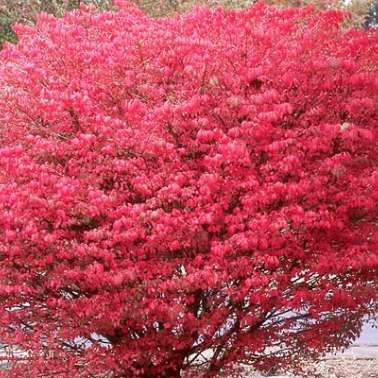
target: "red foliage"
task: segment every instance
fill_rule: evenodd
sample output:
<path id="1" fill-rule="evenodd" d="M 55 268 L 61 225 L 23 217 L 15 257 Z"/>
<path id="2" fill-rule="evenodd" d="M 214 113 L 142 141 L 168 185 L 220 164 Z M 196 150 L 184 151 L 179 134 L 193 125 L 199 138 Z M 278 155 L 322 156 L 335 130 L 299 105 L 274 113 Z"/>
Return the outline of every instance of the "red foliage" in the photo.
<path id="1" fill-rule="evenodd" d="M 292 366 L 302 357 L 315 357 L 331 348 L 345 346 L 358 335 L 362 317 L 376 311 L 378 258 L 378 149 L 377 145 L 378 107 L 378 31 L 343 30 L 340 12 L 315 13 L 311 8 L 279 10 L 258 5 L 240 12 L 200 8 L 176 18 L 152 19 L 127 5 L 117 13 L 96 14 L 88 8 L 66 14 L 62 20 L 42 13 L 36 27 L 18 26 L 20 42 L 1 51 L 0 92 L 0 341 L 29 352 L 28 367 L 13 363 L 10 376 L 99 377 L 175 377 L 188 372 L 203 351 L 212 350 L 200 376 L 217 376 L 240 361 L 264 370 L 279 366 Z"/>

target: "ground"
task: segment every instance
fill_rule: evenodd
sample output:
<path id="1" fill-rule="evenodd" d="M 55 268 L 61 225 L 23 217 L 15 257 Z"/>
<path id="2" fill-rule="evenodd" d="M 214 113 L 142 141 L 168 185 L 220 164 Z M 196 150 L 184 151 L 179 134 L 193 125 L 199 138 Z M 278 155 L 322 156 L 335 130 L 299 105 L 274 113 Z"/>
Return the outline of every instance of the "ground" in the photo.
<path id="1" fill-rule="evenodd" d="M 308 371 L 309 377 L 315 377 L 317 373 L 321 378 L 378 378 L 378 345 L 368 345 L 366 346 L 354 346 L 342 354 L 330 355 L 319 362 L 308 366 Z M 268 378 L 301 378 L 301 377 L 290 375 L 285 375 L 281 373 L 281 375 L 271 376 Z M 246 378 L 264 378 L 260 375 L 250 372 L 246 374 Z"/>

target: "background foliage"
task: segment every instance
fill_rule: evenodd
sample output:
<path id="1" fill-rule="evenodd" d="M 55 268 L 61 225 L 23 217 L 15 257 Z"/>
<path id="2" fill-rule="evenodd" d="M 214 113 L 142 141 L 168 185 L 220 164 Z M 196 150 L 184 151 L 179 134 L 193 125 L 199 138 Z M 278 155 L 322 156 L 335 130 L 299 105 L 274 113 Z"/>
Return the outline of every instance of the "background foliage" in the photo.
<path id="1" fill-rule="evenodd" d="M 173 12 L 181 12 L 189 9 L 195 5 L 202 4 L 213 6 L 221 5 L 222 6 L 232 8 L 244 8 L 252 4 L 257 1 L 251 0 L 136 0 L 136 3 L 143 9 L 149 13 L 156 16 L 169 14 Z M 372 0 L 352 0 L 346 3 L 345 1 L 339 0 L 266 0 L 265 3 L 281 6 L 298 7 L 300 6 L 311 5 L 319 9 L 338 9 L 350 11 L 353 16 L 353 22 L 357 24 L 361 22 L 369 11 Z"/>
<path id="2" fill-rule="evenodd" d="M 65 11 L 77 8 L 82 4 L 93 4 L 101 9 L 105 9 L 110 7 L 111 0 L 32 0 L 0 0 L 0 45 L 5 41 L 14 42 L 16 41 L 16 36 L 12 29 L 12 25 L 17 22 L 20 22 L 28 24 L 35 23 L 37 16 L 40 12 L 46 12 L 61 17 Z"/>
<path id="3" fill-rule="evenodd" d="M 377 27 L 378 25 L 378 1 L 376 1 L 371 4 L 367 15 L 365 19 L 364 26 L 368 28 Z"/>

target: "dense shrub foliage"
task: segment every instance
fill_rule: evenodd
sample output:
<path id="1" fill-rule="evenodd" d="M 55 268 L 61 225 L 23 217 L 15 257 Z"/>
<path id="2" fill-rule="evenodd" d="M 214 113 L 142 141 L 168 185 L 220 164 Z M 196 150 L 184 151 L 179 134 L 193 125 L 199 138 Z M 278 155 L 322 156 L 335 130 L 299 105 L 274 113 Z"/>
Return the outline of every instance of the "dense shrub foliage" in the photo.
<path id="1" fill-rule="evenodd" d="M 28 24 L 34 24 L 38 14 L 43 11 L 54 15 L 60 17 L 68 10 L 72 10 L 78 8 L 82 5 L 93 5 L 99 10 L 109 10 L 114 9 L 112 0 L 0 0 L 0 47 L 6 41 L 14 43 L 17 39 L 15 34 L 12 29 L 12 25 L 16 22 L 20 22 Z M 350 14 L 348 24 L 360 25 L 364 24 L 367 28 L 374 25 L 374 8 L 372 0 L 265 0 L 266 3 L 281 6 L 302 6 L 310 4 L 315 6 L 318 9 L 340 9 L 347 10 Z M 151 16 L 165 16 L 174 14 L 174 13 L 187 11 L 196 5 L 221 6 L 238 9 L 247 7 L 256 2 L 256 0 L 129 0 Z"/>
<path id="2" fill-rule="evenodd" d="M 226 376 L 241 361 L 266 371 L 279 366 L 294 366 L 303 357 L 315 357 L 330 349 L 347 345 L 359 334 L 362 316 L 374 313 L 377 304 L 378 126 L 378 35 L 376 31 L 342 30 L 342 15 L 336 12 L 316 13 L 310 8 L 279 10 L 259 5 L 240 12 L 200 8 L 176 18 L 152 19 L 126 4 L 121 11 L 95 14 L 84 9 L 66 14 L 61 20 L 42 13 L 35 27 L 18 26 L 19 44 L 6 46 L 0 54 L 0 341 L 28 353 L 27 366 L 12 362 L 11 377 L 178 377 L 180 373 L 189 375 L 191 365 L 209 359 L 194 376 Z"/>

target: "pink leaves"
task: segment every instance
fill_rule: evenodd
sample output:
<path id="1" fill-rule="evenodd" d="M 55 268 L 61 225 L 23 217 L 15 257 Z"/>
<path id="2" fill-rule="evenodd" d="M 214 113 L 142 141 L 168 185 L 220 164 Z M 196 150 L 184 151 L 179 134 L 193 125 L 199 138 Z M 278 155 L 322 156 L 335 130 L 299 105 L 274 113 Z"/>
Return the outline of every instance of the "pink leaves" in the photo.
<path id="1" fill-rule="evenodd" d="M 198 131 L 197 136 L 197 141 L 201 143 L 209 143 L 215 140 L 216 136 L 216 134 L 214 131 L 210 130 L 204 130 L 202 129 Z"/>

